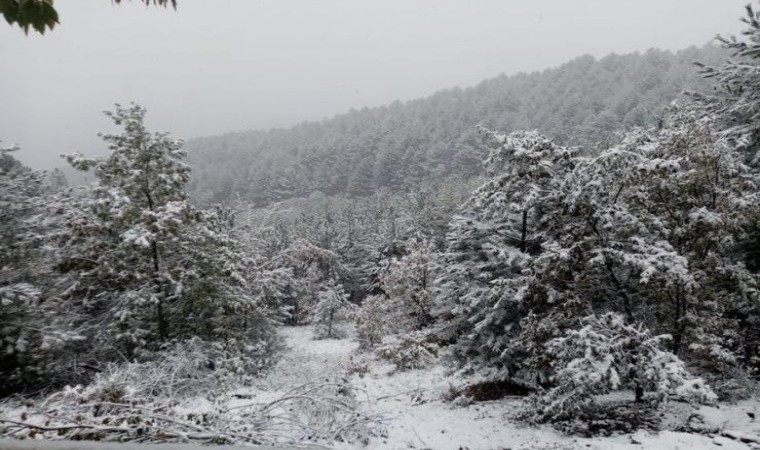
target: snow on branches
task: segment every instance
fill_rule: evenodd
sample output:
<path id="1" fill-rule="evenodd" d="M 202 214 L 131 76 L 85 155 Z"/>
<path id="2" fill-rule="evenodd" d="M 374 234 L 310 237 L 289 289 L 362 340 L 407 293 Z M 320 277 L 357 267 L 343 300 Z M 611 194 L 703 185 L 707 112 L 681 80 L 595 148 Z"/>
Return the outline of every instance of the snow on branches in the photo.
<path id="1" fill-rule="evenodd" d="M 608 313 L 601 315 L 592 315 L 581 319 L 581 328 L 568 330 L 564 335 L 547 343 L 547 351 L 555 366 L 554 387 L 532 403 L 534 417 L 540 421 L 551 421 L 588 415 L 596 405 L 595 397 L 615 391 L 626 390 L 634 392 L 637 401 L 643 400 L 644 392 L 655 392 L 657 402 L 673 398 L 690 401 L 705 402 L 714 401 L 716 396 L 703 380 L 689 375 L 683 362 L 675 355 L 661 349 L 663 341 L 671 338 L 666 335 L 654 336 L 640 324 L 628 324 L 620 314 Z"/>

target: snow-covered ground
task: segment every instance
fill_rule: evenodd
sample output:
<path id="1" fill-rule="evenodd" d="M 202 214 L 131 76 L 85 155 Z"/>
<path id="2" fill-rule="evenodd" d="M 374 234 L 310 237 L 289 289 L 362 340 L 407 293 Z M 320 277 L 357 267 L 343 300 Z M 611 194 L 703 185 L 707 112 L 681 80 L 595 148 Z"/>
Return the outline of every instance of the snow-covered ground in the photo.
<path id="1" fill-rule="evenodd" d="M 109 443 L 94 441 L 77 441 L 65 440 L 59 441 L 38 439 L 34 440 L 0 439 L 0 450 L 208 450 L 211 448 L 214 450 L 237 450 L 241 448 L 240 446 L 216 446 L 212 447 L 196 444 L 153 444 L 119 443 L 113 442 Z M 256 450 L 308 450 L 308 447 L 256 447 Z"/>
<path id="2" fill-rule="evenodd" d="M 703 407 L 698 411 L 705 429 L 720 430 L 712 436 L 669 431 L 663 431 L 656 434 L 642 431 L 631 435 L 591 438 L 568 437 L 549 427 L 531 427 L 520 424 L 515 418 L 521 407 L 522 400 L 517 398 L 459 406 L 446 400 L 453 388 L 462 387 L 465 381 L 448 375 L 444 367 L 437 366 L 422 370 L 395 372 L 393 366 L 358 350 L 357 342 L 351 339 L 313 340 L 310 327 L 287 327 L 282 329 L 288 348 L 275 368 L 249 388 L 238 390 L 225 397 L 225 407 L 229 408 L 252 403 L 266 403 L 282 397 L 291 388 L 314 380 L 344 378 L 355 387 L 357 399 L 364 413 L 379 420 L 375 435 L 364 448 L 371 450 L 429 449 L 441 450 L 554 449 L 614 450 L 635 449 L 674 450 L 732 449 L 760 448 L 755 442 L 760 442 L 760 402 L 752 400 L 730 405 Z M 37 439 L 28 443 L 0 441 L 0 448 L 26 449 L 70 449 L 63 443 L 46 443 Z M 219 407 L 219 402 L 198 399 L 176 406 L 184 411 L 199 413 Z M 684 423 L 690 411 L 668 419 L 674 423 Z M 361 444 L 336 444 L 337 449 L 358 448 Z M 121 444 L 113 444 L 114 450 L 132 448 Z M 195 446 L 179 447 L 173 449 L 199 448 Z M 5 411 L 5 415 L 22 413 Z"/>
<path id="3" fill-rule="evenodd" d="M 588 439 L 568 437 L 548 427 L 529 427 L 518 424 L 513 418 L 521 406 L 521 399 L 516 399 L 472 404 L 468 406 L 455 406 L 443 399 L 452 387 L 461 387 L 464 381 L 447 375 L 445 368 L 438 366 L 427 369 L 393 373 L 393 366 L 357 352 L 358 345 L 351 339 L 313 341 L 308 327 L 282 329 L 290 350 L 271 374 L 262 381 L 262 388 L 280 388 L 321 376 L 347 376 L 359 392 L 369 412 L 383 416 L 384 430 L 383 436 L 373 438 L 367 448 L 373 450 L 428 449 L 442 450 L 543 449 L 587 449 L 598 450 L 653 449 L 658 450 L 745 449 L 754 448 L 735 439 L 665 431 L 657 434 L 639 432 L 632 435 Z M 760 403 L 752 400 L 734 405 L 701 408 L 699 412 L 705 418 L 705 425 L 732 432 L 737 437 L 741 433 L 760 442 L 760 411 L 757 423 L 746 414 L 760 409 Z M 355 445 L 345 445 L 341 448 L 355 448 Z"/>

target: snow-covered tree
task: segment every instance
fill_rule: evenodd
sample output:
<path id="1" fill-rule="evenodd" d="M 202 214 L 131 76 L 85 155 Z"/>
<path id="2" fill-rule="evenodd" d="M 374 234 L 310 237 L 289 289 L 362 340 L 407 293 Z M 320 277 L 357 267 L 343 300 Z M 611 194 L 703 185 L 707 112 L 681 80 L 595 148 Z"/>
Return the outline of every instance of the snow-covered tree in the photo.
<path id="1" fill-rule="evenodd" d="M 532 266 L 533 276 L 525 287 L 521 333 L 517 340 L 519 348 L 528 355 L 526 364 L 540 381 L 550 378 L 550 357 L 543 350 L 545 343 L 573 327 L 579 318 L 601 310 L 619 311 L 629 320 L 633 319 L 643 286 L 654 286 L 656 280 L 665 279 L 682 285 L 690 281 L 684 258 L 680 257 L 664 237 L 667 232 L 658 216 L 644 209 L 637 210 L 641 200 L 646 197 L 640 170 L 634 170 L 646 160 L 637 149 L 640 142 L 635 134 L 619 145 L 602 152 L 597 156 L 576 158 L 573 170 L 565 174 L 549 208 L 551 212 L 546 218 L 544 240 Z"/>
<path id="2" fill-rule="evenodd" d="M 4 381 L 0 390 L 1 394 L 51 381 L 61 371 L 59 352 L 67 344 L 77 339 L 77 335 L 65 325 L 69 313 L 59 306 L 48 290 L 53 286 L 52 266 L 48 262 L 44 236 L 49 219 L 45 217 L 44 174 L 33 171 L 19 163 L 11 154 L 15 149 L 6 149 L 0 143 L 0 376 Z"/>
<path id="3" fill-rule="evenodd" d="M 751 365 L 758 354 L 756 328 L 760 298 L 757 278 L 746 266 L 746 243 L 760 216 L 757 199 L 760 191 L 760 180 L 755 172 L 743 162 L 742 151 L 716 131 L 715 119 L 689 108 L 675 109 L 666 119 L 664 128 L 640 148 L 646 162 L 638 168 L 643 172 L 648 198 L 647 210 L 657 215 L 667 233 L 662 236 L 687 263 L 689 281 L 654 284 L 648 292 L 647 311 L 656 330 L 673 336 L 671 351 L 701 365 L 718 369 L 735 359 Z"/>
<path id="4" fill-rule="evenodd" d="M 394 364 L 397 370 L 419 369 L 424 367 L 435 361 L 438 355 L 438 345 L 430 341 L 430 335 L 422 331 L 412 331 L 412 332 L 390 335 L 383 338 L 381 343 L 376 349 L 376 353 L 382 358 Z"/>
<path id="5" fill-rule="evenodd" d="M 408 247 L 408 254 L 400 258 L 394 258 L 385 272 L 381 277 L 381 288 L 388 297 L 388 302 L 395 311 L 395 315 L 398 319 L 396 326 L 397 332 L 419 330 L 432 324 L 433 291 L 434 271 L 433 264 L 434 250 L 431 242 L 411 242 Z"/>
<path id="6" fill-rule="evenodd" d="M 742 150 L 751 164 L 757 167 L 760 163 L 760 91 L 760 11 L 756 11 L 749 3 L 746 7 L 746 15 L 741 19 L 747 26 L 741 38 L 720 36 L 717 39 L 720 44 L 731 52 L 731 57 L 722 64 L 713 66 L 702 66 L 704 75 L 717 81 L 720 89 L 713 95 L 696 94 L 698 98 L 705 100 L 712 113 L 716 113 L 720 120 L 724 135 Z"/>
<path id="7" fill-rule="evenodd" d="M 60 237 L 61 242 L 60 269 L 68 275 L 68 287 L 64 293 L 72 306 L 83 313 L 82 330 L 95 341 L 97 350 L 109 354 L 120 352 L 128 357 L 139 356 L 141 351 L 154 351 L 168 341 L 193 337 L 239 344 L 238 349 L 248 348 L 271 335 L 264 306 L 251 297 L 246 276 L 245 257 L 240 253 L 226 217 L 216 212 L 199 210 L 192 206 L 184 189 L 189 177 L 190 168 L 183 163 L 182 143 L 163 133 L 150 133 L 144 125 L 145 109 L 136 104 L 125 108 L 117 105 L 116 110 L 107 114 L 124 133 L 102 135 L 111 152 L 106 158 L 90 159 L 71 154 L 65 158 L 77 169 L 94 172 L 98 182 L 89 194 L 79 198 Z"/>
<path id="8" fill-rule="evenodd" d="M 389 301 L 389 299 L 383 295 L 370 295 L 363 300 L 361 306 L 354 311 L 351 316 L 356 324 L 356 334 L 361 348 L 374 348 L 381 342 L 383 338 L 392 334 L 398 331 L 398 316 L 395 304 Z"/>
<path id="9" fill-rule="evenodd" d="M 524 132 L 506 135 L 488 132 L 495 145 L 487 160 L 487 168 L 492 177 L 478 189 L 451 223 L 446 238 L 446 248 L 437 260 L 440 275 L 436 281 L 437 289 L 435 312 L 437 323 L 435 332 L 439 340 L 451 343 L 449 350 L 465 370 L 476 371 L 487 377 L 503 379 L 514 375 L 517 361 L 512 340 L 519 334 L 522 301 L 528 281 L 530 262 L 536 252 L 540 250 L 543 239 L 545 217 L 554 213 L 546 207 L 573 162 L 571 150 L 557 145 L 537 132 Z"/>
<path id="10" fill-rule="evenodd" d="M 290 309 L 290 323 L 297 325 L 308 323 L 312 315 L 314 306 L 320 302 L 319 295 L 323 285 L 331 283 L 338 284 L 346 274 L 346 270 L 337 254 L 304 240 L 297 240 L 276 255 L 267 266 L 273 269 L 282 268 L 289 270 L 292 274 L 294 286 L 293 295 L 288 298 L 286 306 Z"/>
<path id="11" fill-rule="evenodd" d="M 432 324 L 433 290 L 433 279 L 434 275 L 433 262 L 434 254 L 432 244 L 424 241 L 413 241 L 404 246 L 407 254 L 400 257 L 391 257 L 389 262 L 381 261 L 377 269 L 379 282 L 377 288 L 380 294 L 367 296 L 352 316 L 357 325 L 357 335 L 363 347 L 374 348 L 386 337 L 392 335 L 400 335 L 421 330 Z"/>
<path id="12" fill-rule="evenodd" d="M 662 349 L 662 341 L 667 340 L 669 335 L 653 336 L 644 326 L 629 323 L 621 314 L 608 313 L 601 315 L 593 315 L 583 318 L 579 329 L 568 330 L 564 335 L 554 339 L 547 344 L 547 351 L 552 358 L 555 369 L 555 387 L 544 393 L 531 405 L 534 418 L 540 421 L 550 421 L 576 418 L 593 413 L 596 396 L 620 390 L 635 391 L 636 400 L 642 400 L 644 391 L 656 392 L 658 402 L 673 398 L 701 402 L 715 401 L 716 396 L 702 379 L 691 376 L 687 371 L 684 363 L 675 355 Z"/>
<path id="13" fill-rule="evenodd" d="M 0 250 L 0 270 L 7 271 L 13 270 L 17 272 L 19 265 L 25 261 L 33 249 L 23 243 L 28 242 L 29 233 L 26 227 L 30 224 L 26 221 L 39 211 L 40 196 L 43 188 L 43 174 L 37 173 L 24 166 L 12 156 L 12 152 L 17 151 L 17 148 L 4 148 L 0 142 Z M 16 273 L 12 277 L 18 277 L 22 274 Z M 12 275 L 3 275 L 4 279 Z"/>
<path id="14" fill-rule="evenodd" d="M 715 130 L 715 118 L 692 105 L 672 107 L 655 128 L 632 130 L 609 148 L 593 156 L 580 157 L 545 140 L 519 135 L 503 138 L 488 160 L 493 176 L 466 205 L 462 215 L 452 221 L 445 251 L 439 257 L 436 334 L 464 368 L 491 378 L 503 379 L 517 375 L 524 383 L 563 384 L 550 343 L 577 329 L 583 318 L 612 312 L 622 317 L 627 327 L 641 325 L 658 335 L 672 336 L 661 343 L 674 355 L 711 377 L 725 376 L 740 365 L 756 364 L 757 355 L 758 279 L 744 264 L 745 241 L 758 220 L 758 177 L 742 160 L 741 151 Z"/>
<path id="15" fill-rule="evenodd" d="M 732 36 L 728 37 L 718 36 L 717 41 L 732 54 L 722 64 L 702 65 L 704 76 L 716 80 L 718 89 L 710 95 L 698 93 L 693 94 L 706 106 L 707 114 L 711 115 L 716 131 L 732 148 L 736 148 L 744 157 L 744 161 L 755 169 L 760 168 L 760 86 L 760 29 L 760 12 L 750 5 L 746 5 L 746 14 L 742 20 L 747 26 L 740 37 Z M 752 272 L 760 272 L 760 226 L 756 225 L 744 228 L 748 235 L 741 243 L 745 262 Z"/>
<path id="16" fill-rule="evenodd" d="M 355 306 L 348 301 L 348 297 L 342 287 L 329 281 L 318 293 L 318 301 L 311 313 L 311 322 L 314 326 L 314 333 L 316 338 L 321 339 L 330 339 L 344 336 L 344 331 L 340 327 L 340 322 L 346 319 Z"/>
<path id="17" fill-rule="evenodd" d="M 526 364 L 539 374 L 551 377 L 551 356 L 542 351 L 546 343 L 572 328 L 580 317 L 606 311 L 619 312 L 630 324 L 643 323 L 656 334 L 669 334 L 668 350 L 703 370 L 724 374 L 738 363 L 751 364 L 756 355 L 757 341 L 750 323 L 756 323 L 758 299 L 757 279 L 743 264 L 739 245 L 758 218 L 757 181 L 750 168 L 743 163 L 741 154 L 713 130 L 713 121 L 698 110 L 684 107 L 671 110 L 663 119 L 661 127 L 630 132 L 621 143 L 593 157 L 581 158 L 563 183 L 561 199 L 555 206 L 541 254 L 533 262 L 534 281 L 524 299 L 525 312 L 519 346 L 531 356 Z"/>
<path id="18" fill-rule="evenodd" d="M 754 352 L 747 324 L 754 320 L 758 296 L 756 278 L 745 268 L 736 247 L 757 218 L 756 198 L 758 186 L 749 168 L 741 162 L 741 155 L 713 132 L 710 119 L 690 108 L 676 108 L 665 116 L 661 128 L 632 131 L 618 144 L 594 157 L 578 159 L 576 167 L 565 180 L 560 201 L 556 204 L 542 252 L 534 261 L 535 282 L 525 302 L 526 312 L 520 346 L 531 355 L 531 366 L 542 374 L 551 361 L 541 350 L 544 344 L 573 326 L 579 317 L 601 311 L 619 311 L 630 323 L 643 322 L 656 333 L 671 334 L 672 340 L 668 344 L 673 353 L 690 361 L 719 371 Z"/>

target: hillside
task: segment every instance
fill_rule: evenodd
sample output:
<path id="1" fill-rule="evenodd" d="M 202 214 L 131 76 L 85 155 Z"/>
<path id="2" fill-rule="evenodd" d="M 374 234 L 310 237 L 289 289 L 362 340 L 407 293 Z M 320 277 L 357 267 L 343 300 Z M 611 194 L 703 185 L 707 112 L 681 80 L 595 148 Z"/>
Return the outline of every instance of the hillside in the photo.
<path id="1" fill-rule="evenodd" d="M 472 87 L 444 90 L 429 97 L 370 109 L 354 110 L 322 122 L 304 123 L 288 129 L 234 133 L 191 140 L 186 143 L 194 173 L 190 187 L 195 199 L 203 203 L 223 202 L 237 197 L 261 205 L 318 191 L 329 195 L 343 193 L 353 196 L 365 196 L 379 188 L 405 190 L 421 182 L 453 175 L 468 177 L 480 173 L 484 147 L 474 126 L 481 125 L 498 130 L 536 129 L 563 144 L 591 147 L 619 129 L 651 123 L 661 109 L 685 90 L 705 90 L 710 86 L 697 72 L 693 63 L 698 60 L 709 64 L 719 61 L 723 52 L 711 45 L 674 52 L 655 50 L 625 55 L 611 55 L 598 60 L 590 56 L 579 57 L 557 68 L 534 73 L 492 78 Z"/>

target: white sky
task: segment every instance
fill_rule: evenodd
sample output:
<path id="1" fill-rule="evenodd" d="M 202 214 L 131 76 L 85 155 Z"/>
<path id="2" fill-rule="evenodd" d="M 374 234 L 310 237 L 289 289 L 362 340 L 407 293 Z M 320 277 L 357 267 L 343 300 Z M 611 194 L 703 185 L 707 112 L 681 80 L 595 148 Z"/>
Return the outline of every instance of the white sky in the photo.
<path id="1" fill-rule="evenodd" d="M 137 101 L 148 108 L 149 127 L 186 138 L 247 129 L 290 125 L 364 107 L 420 97 L 448 87 L 472 85 L 490 76 L 549 68 L 583 54 L 624 53 L 656 47 L 673 50 L 708 42 L 716 33 L 735 34 L 742 29 L 743 6 L 750 0 L 243 0 L 179 0 L 178 11 L 145 6 L 135 1 L 117 6 L 106 0 L 55 0 L 62 24 L 47 35 L 25 34 L 0 20 L 0 139 L 5 144 L 20 143 L 19 159 L 39 169 L 63 165 L 57 155 L 77 151 L 95 155 L 105 150 L 95 133 L 111 129 L 107 118 L 100 113 L 116 102 Z"/>

